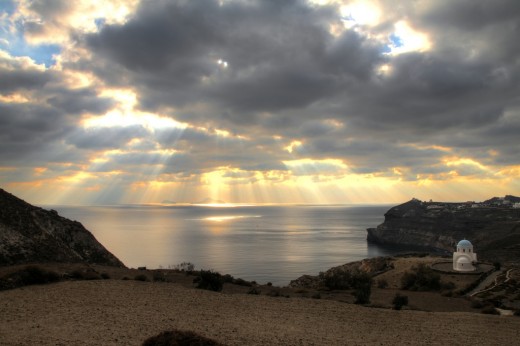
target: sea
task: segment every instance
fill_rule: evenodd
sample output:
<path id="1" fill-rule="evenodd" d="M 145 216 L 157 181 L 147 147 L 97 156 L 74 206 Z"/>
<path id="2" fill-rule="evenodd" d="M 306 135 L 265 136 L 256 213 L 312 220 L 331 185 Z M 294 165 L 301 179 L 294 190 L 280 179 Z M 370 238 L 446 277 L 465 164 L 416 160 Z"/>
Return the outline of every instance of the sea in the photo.
<path id="1" fill-rule="evenodd" d="M 198 269 L 209 269 L 247 280 L 283 286 L 304 274 L 315 275 L 332 267 L 367 258 L 394 254 L 404 250 L 399 248 L 383 248 L 366 242 L 366 228 L 375 227 L 384 221 L 384 213 L 392 206 L 388 205 L 119 205 L 115 206 L 51 206 L 62 216 L 82 223 L 102 244 L 128 267 L 166 268 L 173 268 L 183 262 L 190 262 Z"/>

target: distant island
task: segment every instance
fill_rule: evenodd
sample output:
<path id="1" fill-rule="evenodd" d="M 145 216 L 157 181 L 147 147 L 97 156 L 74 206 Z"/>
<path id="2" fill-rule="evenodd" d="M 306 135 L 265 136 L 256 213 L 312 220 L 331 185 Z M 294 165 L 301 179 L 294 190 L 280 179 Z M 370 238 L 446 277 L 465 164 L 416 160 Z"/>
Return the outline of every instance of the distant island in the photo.
<path id="1" fill-rule="evenodd" d="M 483 202 L 468 202 L 454 203 L 412 200 L 392 208 L 386 212 L 384 222 L 375 228 L 368 228 L 367 241 L 381 245 L 421 247 L 433 250 L 451 252 L 454 248 L 456 243 L 462 239 L 470 239 L 477 249 L 482 260 L 512 262 L 517 262 L 520 258 L 520 197 L 508 195 L 504 197 L 494 197 Z"/>

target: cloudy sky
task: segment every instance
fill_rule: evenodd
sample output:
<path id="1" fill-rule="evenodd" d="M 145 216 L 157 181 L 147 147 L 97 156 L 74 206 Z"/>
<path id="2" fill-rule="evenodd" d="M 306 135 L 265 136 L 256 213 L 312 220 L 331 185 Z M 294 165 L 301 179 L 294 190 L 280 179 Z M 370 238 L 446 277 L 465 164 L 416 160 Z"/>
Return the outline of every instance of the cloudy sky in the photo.
<path id="1" fill-rule="evenodd" d="M 516 0 L 381 0 L 363 1 L 143 0 L 79 1 L 57 0 L 0 0 L 0 187 L 31 202 L 42 204 L 191 203 L 207 199 L 238 203 L 398 203 L 413 198 L 453 201 L 480 200 L 520 192 L 520 2 Z"/>

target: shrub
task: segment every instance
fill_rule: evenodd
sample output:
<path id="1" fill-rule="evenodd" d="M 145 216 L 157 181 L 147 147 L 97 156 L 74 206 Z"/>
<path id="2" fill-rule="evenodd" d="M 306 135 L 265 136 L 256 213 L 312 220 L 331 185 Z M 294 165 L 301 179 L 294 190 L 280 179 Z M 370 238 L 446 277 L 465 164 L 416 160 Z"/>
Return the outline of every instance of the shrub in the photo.
<path id="1" fill-rule="evenodd" d="M 71 278 L 75 280 L 98 280 L 102 278 L 102 277 L 98 272 L 91 268 L 86 268 L 88 269 L 77 269 L 72 272 L 69 276 Z M 107 275 L 109 274 L 104 273 Z"/>
<path id="2" fill-rule="evenodd" d="M 146 275 L 144 274 L 139 274 L 134 277 L 134 280 L 139 281 L 147 281 L 148 279 Z"/>
<path id="3" fill-rule="evenodd" d="M 229 274 L 226 274 L 222 276 L 222 281 L 225 283 L 233 283 L 235 279 L 234 278 L 233 276 Z"/>
<path id="4" fill-rule="evenodd" d="M 239 278 L 234 280 L 233 279 L 233 283 L 237 285 L 242 286 L 251 287 L 252 285 L 253 284 L 243 279 Z"/>
<path id="5" fill-rule="evenodd" d="M 397 310 L 401 310 L 402 307 L 408 305 L 408 298 L 407 296 L 403 296 L 398 293 L 394 296 L 394 297 L 392 301 L 393 307 L 393 309 Z"/>
<path id="6" fill-rule="evenodd" d="M 321 282 L 321 284 L 331 290 L 339 290 L 354 289 L 356 290 L 355 295 L 357 296 L 361 296 L 368 293 L 368 297 L 370 295 L 372 280 L 370 276 L 366 273 L 362 272 L 358 272 L 342 271 L 339 270 L 334 272 L 322 273 L 319 274 L 319 279 Z M 364 293 L 360 292 L 364 290 Z"/>
<path id="7" fill-rule="evenodd" d="M 275 289 L 268 292 L 267 295 L 270 297 L 282 297 L 289 298 L 289 295 L 285 295 L 285 297 L 280 290 Z"/>
<path id="8" fill-rule="evenodd" d="M 60 277 L 57 273 L 43 269 L 37 266 L 29 266 L 24 269 L 16 273 L 19 278 L 21 285 L 45 284 L 59 281 Z"/>
<path id="9" fill-rule="evenodd" d="M 319 275 L 319 279 L 324 286 L 332 290 L 343 290 L 348 289 L 352 287 L 352 276 L 351 272 L 338 270 L 332 273 L 325 273 L 321 272 Z"/>
<path id="10" fill-rule="evenodd" d="M 377 287 L 383 289 L 388 287 L 388 283 L 387 280 L 383 279 L 379 279 L 377 282 Z"/>
<path id="11" fill-rule="evenodd" d="M 154 271 L 153 274 L 153 278 L 152 276 L 153 281 L 158 282 L 166 282 L 167 280 L 163 272 L 161 271 Z"/>
<path id="12" fill-rule="evenodd" d="M 370 300 L 372 280 L 368 274 L 364 273 L 361 273 L 354 276 L 353 279 L 352 285 L 355 289 L 354 294 L 355 298 L 355 304 L 369 304 Z"/>
<path id="13" fill-rule="evenodd" d="M 452 290 L 449 290 L 441 292 L 441 295 L 444 297 L 452 297 L 454 296 L 454 292 Z"/>
<path id="14" fill-rule="evenodd" d="M 455 284 L 453 282 L 449 281 L 447 282 L 441 282 L 441 289 L 446 290 L 453 290 L 455 288 Z"/>
<path id="15" fill-rule="evenodd" d="M 316 299 L 321 299 L 321 294 L 317 292 L 318 293 L 313 294 L 311 297 L 311 298 Z"/>
<path id="16" fill-rule="evenodd" d="M 267 286 L 272 286 L 272 284 L 273 283 L 269 282 L 268 281 Z"/>
<path id="17" fill-rule="evenodd" d="M 484 307 L 484 306 L 481 301 L 477 300 L 472 300 L 471 304 L 471 308 L 478 309 L 480 309 Z"/>
<path id="18" fill-rule="evenodd" d="M 515 310 L 513 314 L 515 316 L 520 316 L 520 310 Z"/>
<path id="19" fill-rule="evenodd" d="M 186 272 L 186 274 L 192 274 L 195 268 L 195 266 L 193 263 L 189 262 L 183 262 L 181 263 L 176 265 L 172 267 L 172 266 L 169 267 L 173 269 L 182 272 Z"/>
<path id="20" fill-rule="evenodd" d="M 406 290 L 417 291 L 431 291 L 429 290 L 437 291 L 441 289 L 440 275 L 429 268 L 424 264 L 420 264 L 416 267 L 412 267 L 413 271 L 404 273 L 401 279 L 401 288 Z"/>
<path id="21" fill-rule="evenodd" d="M 220 273 L 209 270 L 200 270 L 199 274 L 197 278 L 197 288 L 202 289 L 214 291 L 221 291 L 223 287 L 223 281 L 222 277 Z"/>
<path id="22" fill-rule="evenodd" d="M 496 271 L 500 270 L 501 268 L 501 263 L 499 262 L 494 262 L 493 265 Z"/>
<path id="23" fill-rule="evenodd" d="M 100 275 L 102 279 L 106 280 L 111 278 L 109 274 L 104 272 L 105 273 L 101 273 L 101 275 Z"/>
<path id="24" fill-rule="evenodd" d="M 171 331 L 165 331 L 155 336 L 149 338 L 144 341 L 142 345 L 145 346 L 175 346 L 173 345 L 182 346 L 194 345 L 201 346 L 216 346 L 223 345 L 218 342 L 195 333 L 190 331 L 173 330 Z"/>
<path id="25" fill-rule="evenodd" d="M 495 308 L 494 306 L 490 305 L 489 305 L 485 307 L 481 310 L 481 313 L 486 314 L 490 314 L 497 315 L 501 314 Z"/>
<path id="26" fill-rule="evenodd" d="M 262 292 L 256 288 L 255 289 L 254 287 L 250 289 L 247 293 L 247 294 L 258 295 Z"/>

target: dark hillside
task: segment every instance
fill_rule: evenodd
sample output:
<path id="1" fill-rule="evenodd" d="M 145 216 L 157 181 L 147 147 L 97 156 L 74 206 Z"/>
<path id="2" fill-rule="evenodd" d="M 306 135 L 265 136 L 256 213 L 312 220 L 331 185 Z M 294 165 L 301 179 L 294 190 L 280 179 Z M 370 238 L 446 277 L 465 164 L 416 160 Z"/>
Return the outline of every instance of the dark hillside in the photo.
<path id="1" fill-rule="evenodd" d="M 112 266 L 124 267 L 123 263 L 101 245 L 95 238 L 81 223 L 67 219 L 58 215 L 57 211 L 47 210 L 33 206 L 0 188 L 0 265 L 8 265 L 41 262 L 58 262 L 77 263 L 100 264 Z"/>

